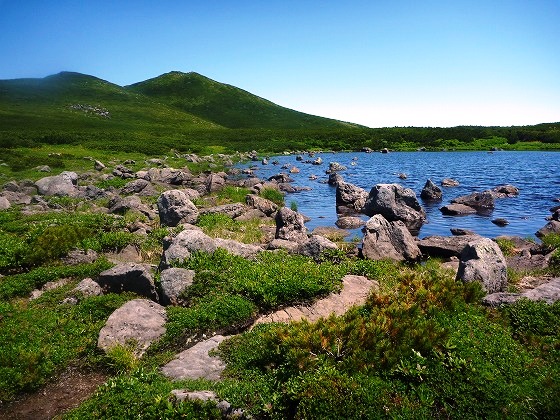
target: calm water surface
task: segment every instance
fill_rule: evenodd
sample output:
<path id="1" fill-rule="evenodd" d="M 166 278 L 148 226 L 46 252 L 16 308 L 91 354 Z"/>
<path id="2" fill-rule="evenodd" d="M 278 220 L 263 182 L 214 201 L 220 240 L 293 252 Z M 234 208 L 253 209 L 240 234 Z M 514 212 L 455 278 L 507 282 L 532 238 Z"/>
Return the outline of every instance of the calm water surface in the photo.
<path id="1" fill-rule="evenodd" d="M 259 162 L 252 163 L 259 167 L 254 173 L 261 178 L 267 178 L 280 172 L 289 172 L 280 166 L 287 163 L 300 169 L 300 174 L 289 174 L 296 181 L 291 185 L 312 188 L 312 190 L 285 195 L 286 206 L 296 202 L 298 211 L 313 219 L 305 225 L 311 230 L 318 226 L 333 226 L 337 219 L 335 204 L 335 188 L 325 183 L 329 176 L 325 173 L 330 162 L 335 161 L 349 168 L 341 173 L 345 181 L 360 186 L 368 191 L 377 183 L 398 183 L 415 191 L 427 214 L 428 223 L 423 226 L 419 236 L 440 235 L 450 235 L 450 228 L 457 227 L 470 229 L 484 236 L 513 235 L 534 237 L 534 233 L 546 223 L 545 217 L 550 215 L 549 208 L 560 204 L 553 200 L 560 196 L 560 152 L 509 152 L 501 151 L 492 153 L 484 152 L 394 152 L 386 154 L 376 153 L 317 153 L 314 158 L 321 157 L 324 164 L 317 166 L 296 161 L 296 155 L 272 157 L 269 161 L 278 160 L 280 165 L 263 165 Z M 520 189 L 519 197 L 498 199 L 494 211 L 488 216 L 471 215 L 465 216 L 443 216 L 439 208 L 458 196 L 489 189 L 502 184 L 511 184 Z M 424 203 L 420 198 L 420 192 L 428 178 L 438 186 L 443 178 L 454 178 L 460 182 L 459 187 L 443 188 L 443 201 L 435 204 Z M 495 218 L 505 218 L 511 223 L 504 227 L 499 227 L 490 222 Z M 398 173 L 406 173 L 407 179 L 403 180 L 398 177 Z M 360 231 L 355 230 L 350 235 L 362 237 Z M 310 175 L 318 176 L 318 180 L 309 180 Z M 306 155 L 302 155 L 304 160 L 312 159 Z"/>

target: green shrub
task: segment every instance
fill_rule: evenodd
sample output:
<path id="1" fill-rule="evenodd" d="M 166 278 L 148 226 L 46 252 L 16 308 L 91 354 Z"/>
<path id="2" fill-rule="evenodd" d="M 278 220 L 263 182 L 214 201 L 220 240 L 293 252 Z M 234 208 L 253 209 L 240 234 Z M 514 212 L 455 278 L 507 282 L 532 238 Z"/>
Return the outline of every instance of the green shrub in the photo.
<path id="1" fill-rule="evenodd" d="M 273 188 L 264 188 L 259 192 L 260 196 L 273 202 L 279 206 L 280 207 L 284 206 L 284 197 L 283 193 Z"/>
<path id="2" fill-rule="evenodd" d="M 245 221 L 237 221 L 224 214 L 215 213 L 213 214 L 205 214 L 200 216 L 197 224 L 207 235 L 215 238 L 232 239 L 239 242 L 252 244 L 261 242 L 264 238 L 265 234 L 261 228 L 262 222 L 259 218 Z"/>
<path id="3" fill-rule="evenodd" d="M 512 240 L 501 238 L 499 238 L 495 240 L 500 249 L 505 256 L 512 256 L 514 253 L 515 248 L 514 244 Z"/>
<path id="4" fill-rule="evenodd" d="M 245 203 L 246 195 L 250 194 L 250 190 L 246 188 L 226 185 L 217 193 L 218 202 L 219 204 L 234 203 Z"/>
<path id="5" fill-rule="evenodd" d="M 60 305 L 58 300 L 53 305 L 47 296 L 58 291 L 44 293 L 45 298 L 41 298 L 26 305 L 21 303 L 1 303 L 0 308 L 0 316 L 2 323 L 0 330 L 0 400 L 9 402 L 18 392 L 36 390 L 53 375 L 65 369 L 71 361 L 90 356 L 95 354 L 99 331 L 109 315 L 131 297 L 130 295 L 108 295 L 88 298 L 74 306 Z"/>
<path id="6" fill-rule="evenodd" d="M 170 397 L 170 392 L 178 386 L 155 371 L 148 371 L 140 367 L 129 375 L 123 374 L 111 379 L 105 384 L 101 386 L 95 394 L 78 408 L 64 415 L 63 419 L 130 419 L 134 418 L 151 419 L 177 419 L 181 418 L 194 419 L 222 419 L 221 413 L 214 402 L 192 401 L 174 402 Z"/>

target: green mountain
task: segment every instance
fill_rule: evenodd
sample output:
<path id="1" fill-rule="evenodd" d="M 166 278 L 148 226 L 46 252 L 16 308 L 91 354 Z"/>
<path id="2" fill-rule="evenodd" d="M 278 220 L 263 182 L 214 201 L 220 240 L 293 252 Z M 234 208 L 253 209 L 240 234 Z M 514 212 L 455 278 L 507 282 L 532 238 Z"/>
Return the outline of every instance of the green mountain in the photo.
<path id="1" fill-rule="evenodd" d="M 199 117 L 228 128 L 274 128 L 291 129 L 340 128 L 345 125 L 339 121 L 315 116 L 296 111 L 283 107 L 231 85 L 220 83 L 194 72 L 187 73 L 175 72 L 170 72 L 155 78 L 125 87 L 128 91 L 140 93 Z"/>

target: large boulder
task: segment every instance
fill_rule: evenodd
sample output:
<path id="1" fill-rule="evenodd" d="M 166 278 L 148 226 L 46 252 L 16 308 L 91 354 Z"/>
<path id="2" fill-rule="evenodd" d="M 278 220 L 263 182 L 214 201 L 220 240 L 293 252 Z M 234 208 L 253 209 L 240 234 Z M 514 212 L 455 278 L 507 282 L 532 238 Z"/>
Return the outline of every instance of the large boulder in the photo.
<path id="1" fill-rule="evenodd" d="M 11 204 L 9 200 L 2 196 L 0 196 L 0 210 L 4 210 L 10 208 Z"/>
<path id="2" fill-rule="evenodd" d="M 235 218 L 240 216 L 245 213 L 249 210 L 247 206 L 242 203 L 230 203 L 212 207 L 201 210 L 201 214 L 222 214 L 227 216 L 231 218 Z"/>
<path id="3" fill-rule="evenodd" d="M 278 206 L 273 202 L 258 195 L 254 194 L 248 194 L 246 197 L 246 201 L 247 205 L 259 210 L 266 215 L 269 216 L 273 215 L 278 210 Z"/>
<path id="4" fill-rule="evenodd" d="M 59 175 L 46 177 L 42 178 L 35 182 L 39 195 L 50 196 L 64 196 L 75 197 L 79 195 L 79 190 L 76 188 L 78 177 L 75 172 L 63 172 Z"/>
<path id="5" fill-rule="evenodd" d="M 123 215 L 129 211 L 135 211 L 140 213 L 146 216 L 152 220 L 156 217 L 156 213 L 152 209 L 151 207 L 143 203 L 141 199 L 136 195 L 133 195 L 124 197 L 117 196 L 110 200 L 108 212 L 110 213 Z"/>
<path id="6" fill-rule="evenodd" d="M 182 185 L 183 183 L 192 179 L 192 175 L 186 167 L 182 169 L 166 168 L 150 168 L 147 172 L 147 180 L 152 182 L 173 185 Z"/>
<path id="7" fill-rule="evenodd" d="M 164 305 L 178 305 L 181 301 L 180 296 L 188 287 L 192 285 L 195 275 L 195 271 L 181 268 L 169 268 L 160 272 L 161 290 L 161 303 Z"/>
<path id="8" fill-rule="evenodd" d="M 349 209 L 353 212 L 361 212 L 369 195 L 365 190 L 352 184 L 341 181 L 336 185 L 336 203 L 337 213 L 344 213 L 338 209 Z"/>
<path id="9" fill-rule="evenodd" d="M 398 221 L 402 221 L 413 235 L 417 235 L 420 229 L 426 220 L 426 214 L 423 208 L 421 207 L 413 190 L 404 187 L 398 184 L 376 184 L 371 190 L 362 212 L 369 216 L 380 214 L 389 222 Z"/>
<path id="10" fill-rule="evenodd" d="M 538 238 L 541 238 L 551 233 L 560 234 L 560 222 L 555 220 L 552 220 L 545 225 L 545 226 L 538 230 L 535 234 Z"/>
<path id="11" fill-rule="evenodd" d="M 421 257 L 421 253 L 413 237 L 403 222 L 399 221 L 390 222 L 381 215 L 377 214 L 370 218 L 363 229 L 364 235 L 362 245 L 362 254 L 365 258 L 373 260 L 391 259 L 399 261 L 416 261 Z"/>
<path id="12" fill-rule="evenodd" d="M 429 179 L 428 179 L 425 184 L 422 190 L 420 195 L 423 200 L 432 201 L 438 201 L 442 199 L 442 190 Z"/>
<path id="13" fill-rule="evenodd" d="M 225 181 L 224 177 L 218 174 L 211 173 L 208 177 L 207 177 L 204 184 L 205 186 L 205 190 L 207 193 L 211 193 L 219 191 L 225 186 Z"/>
<path id="14" fill-rule="evenodd" d="M 319 235 L 312 235 L 309 240 L 301 244 L 296 248 L 295 253 L 310 257 L 315 259 L 319 259 L 324 252 L 328 250 L 335 250 L 339 248 L 335 243 L 324 237 Z"/>
<path id="15" fill-rule="evenodd" d="M 304 216 L 288 208 L 284 207 L 277 212 L 275 220 L 276 222 L 276 229 L 275 238 L 288 240 L 296 242 L 304 242 L 308 240 L 307 229 L 305 226 Z"/>
<path id="16" fill-rule="evenodd" d="M 161 225 L 174 227 L 181 223 L 195 223 L 199 216 L 199 212 L 196 206 L 192 203 L 184 192 L 180 190 L 169 190 L 162 193 L 158 199 L 157 204 Z"/>
<path id="17" fill-rule="evenodd" d="M 488 238 L 479 238 L 468 243 L 461 253 L 459 267 L 457 274 L 457 279 L 466 283 L 471 282 L 479 282 L 488 294 L 507 291 L 507 267 L 505 258 L 497 243 Z"/>
<path id="18" fill-rule="evenodd" d="M 104 327 L 101 329 L 98 340 L 98 347 L 106 352 L 116 345 L 126 346 L 132 343 L 134 344 L 133 350 L 137 357 L 142 356 L 151 343 L 160 338 L 166 331 L 165 324 L 167 319 L 165 308 L 155 302 L 143 299 L 136 299 L 127 302 L 110 315 Z"/>
<path id="19" fill-rule="evenodd" d="M 121 263 L 110 269 L 106 270 L 99 274 L 95 280 L 101 287 L 105 293 L 120 293 L 126 291 L 137 293 L 139 295 L 144 296 L 157 302 L 158 298 L 154 282 L 152 271 L 149 265 L 133 263 Z"/>
<path id="20" fill-rule="evenodd" d="M 418 241 L 418 245 L 423 254 L 432 257 L 436 257 L 449 258 L 454 256 L 459 257 L 462 251 L 469 242 L 481 237 L 476 235 L 446 236 L 435 236 L 429 236 Z"/>
<path id="21" fill-rule="evenodd" d="M 342 229 L 356 229 L 364 225 L 365 225 L 365 221 L 364 221 L 358 217 L 350 216 L 343 216 L 338 218 L 336 222 L 335 221 L 336 226 Z"/>
<path id="22" fill-rule="evenodd" d="M 164 238 L 163 246 L 164 248 L 161 266 L 164 268 L 169 267 L 173 261 L 183 261 L 189 259 L 192 252 L 202 252 L 213 253 L 216 249 L 216 245 L 214 240 L 199 230 L 192 230 L 188 229 L 181 231 L 175 238 Z"/>
<path id="23" fill-rule="evenodd" d="M 259 253 L 264 249 L 257 245 L 247 244 L 239 242 L 234 240 L 229 239 L 215 238 L 214 242 L 217 248 L 221 248 L 226 250 L 231 254 L 240 256 L 244 258 L 250 259 L 255 257 Z"/>
<path id="24" fill-rule="evenodd" d="M 560 278 L 554 278 L 549 281 L 542 284 L 532 289 L 527 290 L 520 293 L 515 293 L 499 292 L 488 295 L 484 298 L 482 303 L 488 306 L 495 307 L 511 304 L 522 298 L 528 299 L 534 301 L 543 301 L 548 304 L 552 304 L 560 300 Z"/>
<path id="25" fill-rule="evenodd" d="M 335 172 L 333 173 L 331 173 L 328 178 L 328 185 L 335 186 L 345 181 L 344 180 L 343 178 L 339 173 Z"/>

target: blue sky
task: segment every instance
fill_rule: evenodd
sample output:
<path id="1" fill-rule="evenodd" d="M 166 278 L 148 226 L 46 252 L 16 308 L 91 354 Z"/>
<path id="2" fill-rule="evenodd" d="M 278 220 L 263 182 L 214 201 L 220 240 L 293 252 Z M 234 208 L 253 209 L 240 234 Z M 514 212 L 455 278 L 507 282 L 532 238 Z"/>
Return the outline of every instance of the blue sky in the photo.
<path id="1" fill-rule="evenodd" d="M 0 79 L 42 77 L 65 70 L 90 74 L 120 85 L 135 83 L 173 70 L 198 72 L 215 80 L 234 85 L 286 107 L 309 113 L 362 124 L 372 127 L 402 126 L 521 125 L 560 121 L 560 0 L 446 0 L 323 1 L 315 0 L 277 0 L 133 1 L 0 0 Z"/>

